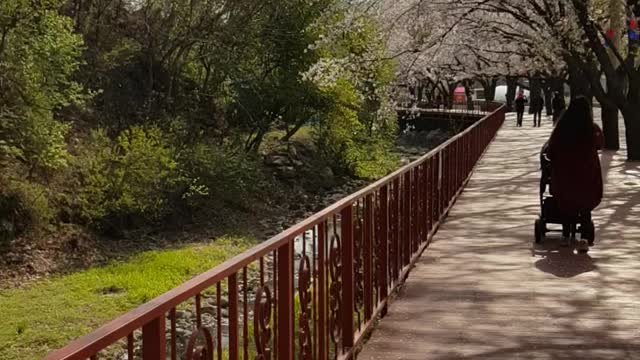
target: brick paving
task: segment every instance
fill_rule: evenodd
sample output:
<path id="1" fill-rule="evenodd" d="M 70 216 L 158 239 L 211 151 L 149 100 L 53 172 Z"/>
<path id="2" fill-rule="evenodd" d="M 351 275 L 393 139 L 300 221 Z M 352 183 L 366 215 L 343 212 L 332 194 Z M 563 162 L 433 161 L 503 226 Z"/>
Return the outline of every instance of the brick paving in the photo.
<path id="1" fill-rule="evenodd" d="M 432 243 L 410 274 L 406 283 L 358 357 L 359 360 L 428 359 L 640 359 L 640 165 L 624 162 L 625 152 L 604 152 L 601 157 L 605 182 L 605 200 L 594 213 L 598 241 L 587 256 L 578 254 L 573 247 L 559 248 L 557 235 L 551 234 L 541 246 L 533 244 L 533 225 L 538 213 L 539 150 L 551 131 L 550 121 L 545 121 L 542 128 L 532 128 L 532 117 L 526 117 L 523 128 L 515 128 L 515 116 L 509 114 L 507 122 L 481 161 L 470 183 Z"/>

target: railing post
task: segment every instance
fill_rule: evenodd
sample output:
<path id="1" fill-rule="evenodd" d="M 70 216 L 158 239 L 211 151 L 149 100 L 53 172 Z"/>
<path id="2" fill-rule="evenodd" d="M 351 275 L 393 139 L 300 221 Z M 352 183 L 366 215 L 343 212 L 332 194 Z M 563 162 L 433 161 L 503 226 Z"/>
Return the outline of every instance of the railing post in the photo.
<path id="1" fill-rule="evenodd" d="M 368 194 L 365 199 L 364 218 L 364 226 L 362 246 L 363 246 L 363 255 L 364 295 L 364 311 L 365 319 L 368 320 L 371 318 L 373 311 L 373 270 L 374 272 L 373 263 L 373 230 L 373 194 Z"/>
<path id="2" fill-rule="evenodd" d="M 392 242 L 391 246 L 393 247 L 394 255 L 392 262 L 393 266 L 393 277 L 394 281 L 398 281 L 402 261 L 401 260 L 401 242 L 400 233 L 401 218 L 400 185 L 400 177 L 396 177 L 394 180 L 393 194 L 394 194 L 393 202 L 391 211 L 393 215 L 393 227 Z"/>
<path id="3" fill-rule="evenodd" d="M 427 240 L 429 240 L 429 236 L 432 230 L 433 208 L 433 199 L 434 195 L 433 188 L 433 173 L 434 175 L 433 157 L 427 160 L 426 188 L 426 222 L 427 220 L 426 232 Z"/>
<path id="4" fill-rule="evenodd" d="M 143 360 L 152 360 L 165 359 L 166 355 L 165 354 L 166 350 L 165 345 L 165 318 L 163 314 L 143 326 L 142 331 L 142 356 Z"/>
<path id="5" fill-rule="evenodd" d="M 450 197 L 452 200 L 456 192 L 458 187 L 458 169 L 459 149 L 458 147 L 459 143 L 459 139 L 456 139 L 452 144 L 452 148 L 453 154 L 452 161 L 451 166 L 452 164 L 452 184 Z M 449 204 L 452 202 L 450 200 Z"/>
<path id="6" fill-rule="evenodd" d="M 471 155 L 471 145 L 473 142 L 473 132 L 470 132 L 468 137 L 465 142 L 465 149 L 464 151 L 466 155 L 465 157 L 466 161 L 465 168 L 465 172 L 464 176 L 465 180 L 468 178 L 471 173 L 471 170 L 473 170 L 473 163 Z"/>
<path id="7" fill-rule="evenodd" d="M 447 174 L 449 186 L 449 190 L 447 202 L 445 206 L 448 207 L 450 206 L 455 190 L 456 185 L 455 180 L 455 158 L 456 154 L 455 149 L 455 140 L 452 146 L 448 150 L 449 153 L 448 160 L 449 158 L 448 165 L 449 170 Z"/>
<path id="8" fill-rule="evenodd" d="M 342 329 L 342 347 L 345 352 L 351 349 L 354 343 L 354 321 L 353 317 L 354 305 L 354 290 L 355 286 L 354 279 L 354 259 L 353 226 L 353 205 L 351 204 L 341 211 L 342 256 L 342 302 L 341 306 L 342 312 L 342 317 L 341 321 Z"/>
<path id="9" fill-rule="evenodd" d="M 448 160 L 449 154 L 447 148 L 443 148 L 440 154 L 440 165 L 439 178 L 441 183 L 439 191 L 439 205 L 438 218 L 439 222 L 444 213 L 448 189 L 447 190 L 448 181 L 447 177 L 448 165 Z"/>
<path id="10" fill-rule="evenodd" d="M 436 187 L 435 185 L 436 195 L 434 200 L 435 202 L 435 216 L 434 221 L 439 222 L 442 211 L 443 195 L 444 189 L 443 168 L 444 164 L 443 163 L 444 149 L 437 154 L 436 175 Z"/>
<path id="11" fill-rule="evenodd" d="M 459 139 L 458 148 L 458 153 L 456 163 L 458 178 L 458 188 L 455 192 L 459 191 L 464 180 L 464 173 L 466 164 L 465 159 L 464 145 L 468 135 L 467 135 Z"/>
<path id="12" fill-rule="evenodd" d="M 294 313 L 293 294 L 294 290 L 293 285 L 293 250 L 292 241 L 290 238 L 287 243 L 277 249 L 277 317 L 278 321 L 277 328 L 277 360 L 293 360 L 294 356 Z"/>
<path id="13" fill-rule="evenodd" d="M 238 360 L 239 354 L 239 336 L 238 325 L 239 321 L 238 310 L 238 305 L 239 299 L 238 292 L 237 275 L 234 273 L 228 277 L 228 299 L 229 305 L 228 309 L 229 311 L 228 315 L 229 321 L 229 360 Z M 248 321 L 245 318 L 244 321 Z"/>
<path id="14" fill-rule="evenodd" d="M 422 229 L 422 242 L 428 241 L 428 237 L 430 229 L 429 228 L 428 201 L 430 197 L 429 192 L 430 163 L 430 161 L 428 160 L 424 162 L 421 183 L 422 189 L 422 216 L 421 220 L 423 224 Z"/>
<path id="15" fill-rule="evenodd" d="M 410 219 L 411 217 L 412 239 L 412 246 L 410 258 L 412 259 L 414 253 L 416 253 L 419 248 L 419 244 L 420 242 L 418 237 L 419 233 L 418 229 L 420 220 L 420 184 L 419 180 L 420 166 L 416 166 L 413 170 L 412 192 L 411 201 L 412 199 Z"/>
<path id="16" fill-rule="evenodd" d="M 380 190 L 380 222 L 381 220 L 380 229 L 381 232 L 380 237 L 380 241 L 378 245 L 380 247 L 378 254 L 379 254 L 380 268 L 379 291 L 381 300 L 386 300 L 388 296 L 388 284 L 389 266 L 388 251 L 389 221 L 388 190 L 388 185 L 383 185 Z M 382 314 L 384 316 L 386 312 L 386 307 Z"/>
<path id="17" fill-rule="evenodd" d="M 403 263 L 402 269 L 410 263 L 411 255 L 412 242 L 411 219 L 411 172 L 407 171 L 404 175 L 403 198 L 403 226 L 402 232 L 403 236 L 402 240 L 403 256 Z"/>
<path id="18" fill-rule="evenodd" d="M 447 202 L 445 207 L 449 207 L 453 198 L 454 190 L 456 186 L 455 171 L 455 160 L 456 153 L 455 142 L 450 146 L 448 150 L 449 154 L 448 159 L 448 166 L 449 170 L 447 174 L 449 186 L 449 190 Z"/>
<path id="19" fill-rule="evenodd" d="M 318 332 L 317 336 L 318 346 L 318 360 L 326 360 L 328 357 L 326 343 L 327 335 L 326 326 L 328 319 L 326 308 L 326 269 L 327 265 L 325 252 L 326 246 L 326 237 L 327 233 L 326 228 L 326 222 L 322 221 L 318 226 L 318 264 L 317 268 L 318 274 Z"/>

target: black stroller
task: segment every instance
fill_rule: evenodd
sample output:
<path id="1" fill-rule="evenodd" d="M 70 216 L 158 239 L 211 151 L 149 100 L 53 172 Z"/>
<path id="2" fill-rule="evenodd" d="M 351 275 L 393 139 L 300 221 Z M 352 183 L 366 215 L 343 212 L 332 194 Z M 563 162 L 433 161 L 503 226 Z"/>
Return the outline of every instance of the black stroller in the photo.
<path id="1" fill-rule="evenodd" d="M 595 242 L 595 227 L 591 217 L 591 213 L 579 214 L 573 217 L 568 218 L 561 215 L 554 197 L 547 193 L 551 180 L 551 162 L 546 155 L 547 145 L 545 143 L 540 154 L 541 170 L 540 193 L 540 200 L 541 212 L 539 217 L 535 222 L 535 242 L 540 243 L 544 240 L 547 233 L 554 231 L 547 228 L 547 224 L 553 224 L 562 225 L 562 230 L 554 230 L 557 232 L 562 232 L 563 236 L 575 239 L 576 234 L 580 233 L 581 239 L 588 240 L 589 246 L 593 246 Z"/>

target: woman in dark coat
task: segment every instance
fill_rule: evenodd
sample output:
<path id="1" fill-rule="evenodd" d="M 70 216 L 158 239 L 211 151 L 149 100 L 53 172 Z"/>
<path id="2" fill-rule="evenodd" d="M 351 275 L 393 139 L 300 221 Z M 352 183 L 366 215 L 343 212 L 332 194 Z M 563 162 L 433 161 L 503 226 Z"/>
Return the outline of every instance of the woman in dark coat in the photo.
<path id="1" fill-rule="evenodd" d="M 544 108 L 544 99 L 539 94 L 532 98 L 531 103 L 532 111 L 534 115 L 534 127 L 541 127 L 542 112 Z"/>
<path id="2" fill-rule="evenodd" d="M 551 162 L 551 178 L 550 191 L 556 200 L 560 213 L 564 216 L 572 218 L 580 215 L 584 222 L 591 221 L 590 216 L 591 211 L 599 205 L 603 196 L 603 184 L 598 151 L 602 144 L 602 133 L 598 126 L 594 124 L 591 112 L 591 107 L 586 98 L 580 97 L 573 100 L 566 112 L 562 115 L 552 133 L 548 143 L 547 155 Z M 587 241 L 580 239 L 579 250 L 588 251 Z M 569 239 L 564 239 L 565 245 Z M 589 224 L 584 223 L 583 227 Z"/>

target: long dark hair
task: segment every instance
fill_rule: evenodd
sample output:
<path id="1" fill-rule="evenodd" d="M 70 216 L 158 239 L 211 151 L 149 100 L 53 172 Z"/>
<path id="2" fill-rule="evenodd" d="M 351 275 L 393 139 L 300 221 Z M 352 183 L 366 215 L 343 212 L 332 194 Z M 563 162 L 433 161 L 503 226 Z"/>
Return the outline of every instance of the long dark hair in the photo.
<path id="1" fill-rule="evenodd" d="M 566 111 L 559 120 L 554 130 L 561 143 L 565 145 L 573 146 L 577 144 L 582 144 L 593 145 L 594 141 L 594 126 L 592 114 L 591 105 L 585 97 L 577 97 L 571 101 Z"/>

